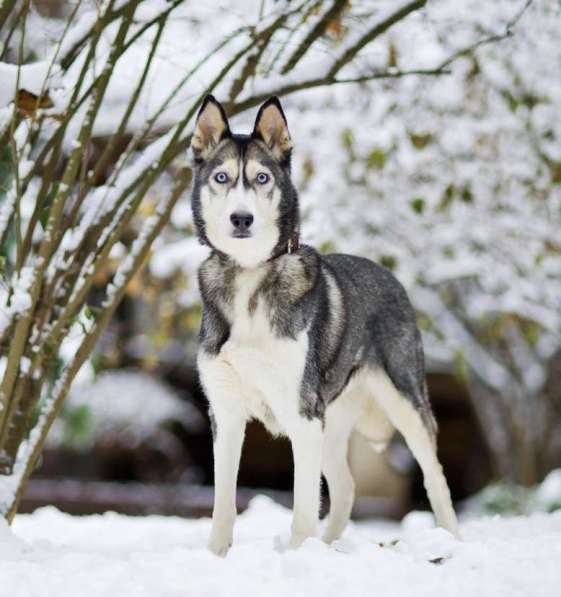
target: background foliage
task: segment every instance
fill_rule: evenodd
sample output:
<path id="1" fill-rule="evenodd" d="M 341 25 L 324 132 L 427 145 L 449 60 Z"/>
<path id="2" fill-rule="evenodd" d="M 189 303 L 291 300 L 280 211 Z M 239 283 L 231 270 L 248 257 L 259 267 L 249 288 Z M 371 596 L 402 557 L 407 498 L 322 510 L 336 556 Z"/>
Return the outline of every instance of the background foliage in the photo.
<path id="1" fill-rule="evenodd" d="M 0 246 L 4 281 L 0 289 L 0 375 L 0 510 L 13 514 L 24 481 L 32 471 L 48 431 L 75 376 L 91 377 L 93 364 L 104 367 L 120 349 L 142 359 L 147 368 L 162 360 L 192 360 L 198 311 L 194 271 L 206 253 L 193 236 L 186 190 L 190 175 L 186 153 L 192 120 L 203 95 L 210 90 L 223 101 L 237 130 L 250 130 L 254 107 L 273 93 L 282 96 L 295 146 L 294 171 L 303 210 L 303 240 L 321 248 L 365 254 L 392 269 L 407 288 L 418 311 L 431 369 L 453 371 L 467 384 L 499 476 L 529 485 L 560 463 L 561 266 L 559 232 L 561 221 L 561 82 L 556 74 L 561 63 L 560 6 L 549 1 L 481 0 L 284 2 L 260 1 L 202 3 L 156 0 L 55 3 L 51 13 L 27 0 L 5 2 L 0 10 L 1 74 L 0 107 Z M 102 334 L 123 297 L 130 299 L 136 323 L 115 341 Z M 99 337 L 103 350 L 87 364 Z"/>

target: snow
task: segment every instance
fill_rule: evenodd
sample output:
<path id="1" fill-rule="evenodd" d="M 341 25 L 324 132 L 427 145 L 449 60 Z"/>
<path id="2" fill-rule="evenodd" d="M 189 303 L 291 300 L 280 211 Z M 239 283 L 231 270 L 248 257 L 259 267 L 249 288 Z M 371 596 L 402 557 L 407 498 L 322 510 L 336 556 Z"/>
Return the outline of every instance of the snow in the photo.
<path id="1" fill-rule="evenodd" d="M 556 469 L 549 473 L 548 475 L 540 485 L 536 491 L 535 500 L 537 506 L 546 510 L 551 508 L 554 505 L 561 506 L 561 469 Z"/>
<path id="2" fill-rule="evenodd" d="M 13 474 L 0 476 L 0 510 L 4 511 L 6 510 L 6 506 L 11 504 L 16 491 L 20 476 L 14 472 Z M 2 525 L 4 522 L 4 518 L 0 515 L 0 559 L 2 554 L 2 542 L 3 538 L 2 531 Z"/>
<path id="3" fill-rule="evenodd" d="M 13 534 L 9 527 L 7 522 L 4 518 L 0 517 L 0 569 L 4 561 L 13 558 L 14 554 L 16 554 L 26 547 L 25 542 Z M 2 590 L 0 587 L 0 595 Z"/>
<path id="4" fill-rule="evenodd" d="M 22 268 L 20 274 L 14 273 L 12 283 L 12 289 L 13 293 L 11 297 L 5 289 L 0 286 L 0 334 L 2 334 L 12 319 L 17 315 L 23 315 L 31 305 L 31 298 L 29 294 L 33 280 L 34 271 L 32 267 L 27 266 Z"/>
<path id="5" fill-rule="evenodd" d="M 252 501 L 249 508 L 237 521 L 234 545 L 225 559 L 217 558 L 204 548 L 211 525 L 209 519 L 191 520 L 153 516 L 136 518 L 111 513 L 75 518 L 51 507 L 43 508 L 30 515 L 17 515 L 11 531 L 0 521 L 0 597 L 25 597 L 36 595 L 72 595 L 79 589 L 81 597 L 113 595 L 141 597 L 146 596 L 281 596 L 347 596 L 408 597 L 441 595 L 478 597 L 557 596 L 561 580 L 561 512 L 510 518 L 486 518 L 463 523 L 463 541 L 454 540 L 445 530 L 427 527 L 428 517 L 422 513 L 409 514 L 402 526 L 382 521 L 351 525 L 342 540 L 329 547 L 317 539 L 309 539 L 298 551 L 285 550 L 291 512 L 260 495 Z"/>

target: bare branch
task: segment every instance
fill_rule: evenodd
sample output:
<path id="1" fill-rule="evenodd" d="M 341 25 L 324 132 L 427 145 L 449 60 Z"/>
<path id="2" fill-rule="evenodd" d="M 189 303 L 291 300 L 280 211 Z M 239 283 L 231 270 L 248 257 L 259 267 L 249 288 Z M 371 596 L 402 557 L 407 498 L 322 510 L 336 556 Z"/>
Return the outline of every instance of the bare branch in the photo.
<path id="1" fill-rule="evenodd" d="M 439 64 L 437 68 L 441 70 L 445 69 L 452 63 L 461 57 L 472 54 L 477 49 L 485 45 L 502 41 L 508 38 L 512 37 L 514 28 L 531 4 L 532 4 L 533 0 L 527 0 L 524 6 L 506 23 L 504 33 L 498 33 L 487 36 L 475 42 L 457 50 L 446 59 Z"/>
<path id="2" fill-rule="evenodd" d="M 348 4 L 348 0 L 335 0 L 332 5 L 325 13 L 291 55 L 281 70 L 281 74 L 286 74 L 293 69 L 315 41 L 324 34 L 330 22 L 337 18 Z"/>
<path id="3" fill-rule="evenodd" d="M 355 57 L 364 47 L 389 29 L 395 24 L 402 20 L 407 16 L 425 6 L 427 0 L 415 0 L 405 4 L 381 21 L 376 23 L 372 28 L 359 38 L 359 40 L 345 51 L 333 64 L 325 77 L 329 80 L 333 80 L 338 72 L 346 65 L 350 63 Z"/>
<path id="4" fill-rule="evenodd" d="M 417 10 L 422 6 L 412 6 L 419 3 L 409 3 L 373 28 L 339 58 L 334 63 L 323 75 L 272 88 L 229 106 L 229 113 L 237 114 L 260 104 L 272 95 L 285 96 L 302 90 L 331 85 L 364 83 L 369 81 L 383 79 L 393 79 L 414 76 L 437 76 L 446 75 L 451 73 L 450 67 L 453 62 L 462 57 L 471 53 L 483 45 L 501 41 L 513 35 L 513 29 L 533 0 L 527 0 L 524 6 L 507 24 L 503 33 L 487 36 L 465 47 L 455 51 L 448 57 L 432 68 L 401 70 L 393 68 L 380 71 L 376 71 L 355 77 L 336 78 L 336 73 L 364 47 L 366 38 L 372 39 L 406 16 L 413 10 Z M 424 5 L 426 1 L 418 4 Z M 401 17 L 397 18 L 398 13 Z"/>
<path id="5" fill-rule="evenodd" d="M 17 1 L 18 0 L 4 0 L 0 6 L 0 29 L 2 28 L 6 21 L 9 17 Z"/>
<path id="6" fill-rule="evenodd" d="M 67 164 L 59 189 L 50 209 L 45 234 L 38 251 L 38 260 L 33 272 L 33 282 L 30 290 L 31 304 L 26 314 L 18 320 L 15 327 L 13 340 L 10 345 L 8 356 L 8 360 L 11 365 L 6 371 L 0 387 L 0 392 L 5 396 L 11 395 L 18 375 L 20 358 L 24 353 L 29 332 L 34 309 L 37 304 L 44 281 L 43 277 L 50 258 L 64 233 L 60 228 L 60 222 L 66 200 L 78 171 L 81 147 L 89 137 L 105 91 L 111 75 L 111 68 L 106 68 L 92 97 L 88 111 L 78 137 L 79 146 L 74 149 Z M 136 0 L 127 5 L 128 9 L 117 33 L 111 54 L 108 60 L 108 65 L 113 65 L 124 43 L 125 35 L 139 0 Z M 7 413 L 2 412 L 1 417 L 4 422 L 0 430 L 0 445 L 6 435 L 10 420 L 18 406 L 15 400 L 11 400 Z"/>
<path id="7" fill-rule="evenodd" d="M 40 455 L 47 434 L 55 419 L 77 373 L 91 352 L 101 334 L 109 322 L 122 298 L 129 282 L 142 266 L 153 242 L 167 222 L 177 201 L 189 186 L 192 174 L 190 170 L 184 170 L 179 174 L 177 183 L 166 200 L 159 206 L 158 211 L 149 223 L 135 248 L 135 252 L 130 254 L 130 260 L 116 276 L 115 285 L 110 288 L 103 313 L 92 329 L 86 336 L 73 359 L 63 371 L 56 385 L 53 395 L 44 405 L 28 449 L 22 460 L 22 468 L 18 472 L 18 485 L 12 503 L 7 505 L 6 516 L 9 522 L 13 519 L 27 482 L 33 471 Z"/>
<path id="8" fill-rule="evenodd" d="M 69 48 L 61 55 L 60 62 L 62 69 L 67 70 L 78 56 L 80 52 L 91 37 L 96 35 L 100 28 L 100 18 L 96 18 L 92 20 L 92 26 Z M 113 10 L 114 0 L 109 7 L 104 16 L 104 27 L 108 24 L 122 17 L 130 8 L 130 3 L 135 1 L 132 0 L 119 6 L 117 9 Z M 176 5 L 180 0 L 175 0 L 173 5 Z"/>

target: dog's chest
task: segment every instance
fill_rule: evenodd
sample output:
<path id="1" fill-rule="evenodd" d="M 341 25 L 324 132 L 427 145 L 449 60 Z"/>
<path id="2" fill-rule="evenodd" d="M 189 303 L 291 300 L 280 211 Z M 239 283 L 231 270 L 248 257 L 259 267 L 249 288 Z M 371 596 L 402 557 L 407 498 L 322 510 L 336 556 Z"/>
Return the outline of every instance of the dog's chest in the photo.
<path id="1" fill-rule="evenodd" d="M 286 413 L 280 411 L 298 409 L 299 391 L 305 363 L 307 348 L 307 336 L 304 330 L 295 338 L 280 337 L 275 331 L 270 318 L 275 306 L 270 304 L 267 296 L 261 290 L 266 273 L 258 270 L 244 270 L 236 276 L 233 295 L 227 315 L 230 323 L 230 333 L 228 341 L 221 348 L 221 357 L 226 359 L 239 377 L 247 410 L 250 415 L 259 419 L 276 434 L 282 430 L 282 420 Z"/>
<path id="2" fill-rule="evenodd" d="M 256 268 L 255 270 L 242 270 L 236 276 L 233 286 L 233 294 L 227 314 L 229 319 L 230 327 L 230 340 L 243 345 L 248 344 L 254 345 L 258 343 L 263 349 L 272 348 L 275 342 L 275 336 L 272 329 L 270 319 L 270 306 L 266 302 L 261 289 L 267 273 Z"/>

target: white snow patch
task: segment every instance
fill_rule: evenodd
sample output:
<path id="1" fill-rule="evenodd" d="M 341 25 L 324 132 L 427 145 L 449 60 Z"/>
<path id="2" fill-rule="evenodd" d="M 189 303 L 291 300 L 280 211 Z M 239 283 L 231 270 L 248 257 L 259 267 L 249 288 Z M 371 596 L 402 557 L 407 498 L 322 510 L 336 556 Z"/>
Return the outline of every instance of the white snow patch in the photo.
<path id="1" fill-rule="evenodd" d="M 2 334 L 11 321 L 15 316 L 24 314 L 31 307 L 31 297 L 29 293 L 33 282 L 34 268 L 29 266 L 22 268 L 20 274 L 14 274 L 11 283 L 13 294 L 10 296 L 6 288 L 0 286 L 0 334 Z"/>
<path id="2" fill-rule="evenodd" d="M 295 596 L 349 597 L 371 595 L 378 597 L 409 597 L 442 595 L 490 597 L 557 596 L 561 580 L 561 512 L 506 519 L 488 518 L 463 524 L 463 541 L 457 541 L 440 529 L 424 529 L 403 535 L 398 525 L 383 522 L 352 524 L 343 539 L 328 547 L 318 539 L 310 539 L 297 551 L 279 549 L 289 532 L 291 512 L 263 497 L 254 499 L 237 523 L 233 548 L 225 559 L 218 558 L 204 549 L 210 528 L 209 519 L 191 520 L 169 517 L 128 517 L 111 513 L 96 516 L 72 517 L 51 507 L 38 510 L 33 515 L 17 515 L 11 533 L 0 526 L 0 572 L 3 580 L 0 594 L 12 597 L 28 597 L 32 595 L 71 595 L 79 586 L 81 597 L 116 595 L 123 597 L 166 596 Z M 14 540 L 26 543 L 26 550 L 17 550 Z"/>
<path id="3" fill-rule="evenodd" d="M 0 570 L 2 567 L 2 561 L 14 561 L 19 557 L 20 553 L 25 546 L 25 543 L 12 532 L 7 522 L 4 518 L 0 517 Z"/>
<path id="4" fill-rule="evenodd" d="M 541 504 L 546 506 L 556 504 L 561 505 L 561 468 L 558 468 L 549 473 L 539 486 L 536 492 L 536 501 L 538 505 Z"/>

